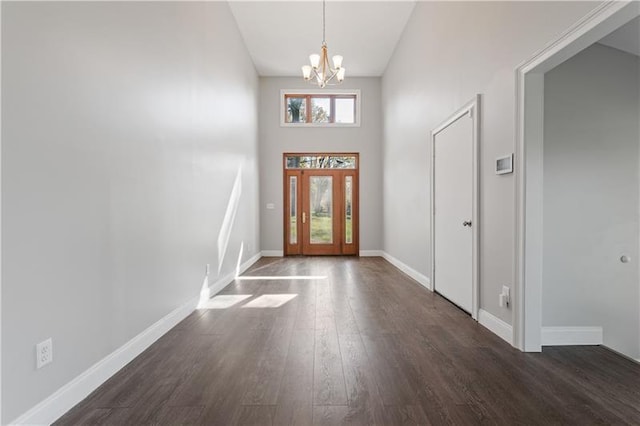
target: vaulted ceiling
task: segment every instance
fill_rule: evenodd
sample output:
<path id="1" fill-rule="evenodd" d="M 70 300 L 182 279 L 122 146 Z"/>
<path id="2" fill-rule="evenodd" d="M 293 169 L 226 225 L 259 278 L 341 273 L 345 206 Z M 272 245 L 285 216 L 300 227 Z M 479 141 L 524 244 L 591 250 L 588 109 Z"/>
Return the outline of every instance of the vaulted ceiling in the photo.
<path id="1" fill-rule="evenodd" d="M 600 43 L 635 55 L 640 56 L 640 18 L 639 16 L 601 40 Z"/>
<path id="2" fill-rule="evenodd" d="M 230 1 L 230 7 L 258 72 L 262 76 L 301 76 L 301 66 L 308 64 L 310 53 L 319 53 L 322 40 L 322 1 Z M 328 1 L 326 5 L 326 39 L 330 56 L 338 54 L 344 57 L 343 65 L 347 71 L 347 76 L 381 76 L 384 72 L 388 62 L 414 8 L 414 1 Z"/>

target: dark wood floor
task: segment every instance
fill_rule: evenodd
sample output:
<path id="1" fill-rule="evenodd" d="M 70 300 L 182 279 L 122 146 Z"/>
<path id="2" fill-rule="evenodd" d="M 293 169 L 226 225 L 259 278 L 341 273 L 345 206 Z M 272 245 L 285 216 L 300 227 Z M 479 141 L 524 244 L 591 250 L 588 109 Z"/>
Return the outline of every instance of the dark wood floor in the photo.
<path id="1" fill-rule="evenodd" d="M 520 424 L 543 425 L 640 424 L 640 366 L 600 347 L 561 347 L 545 349 L 542 354 L 525 354 L 518 352 L 441 297 L 426 290 L 380 258 L 275 258 L 261 260 L 245 274 L 253 277 L 315 276 L 327 278 L 237 280 L 210 302 L 216 308 L 196 311 L 57 422 L 61 425 L 91 424 L 138 425 L 146 424 L 265 425 L 311 425 L 358 424 L 362 425 L 447 424 Z"/>

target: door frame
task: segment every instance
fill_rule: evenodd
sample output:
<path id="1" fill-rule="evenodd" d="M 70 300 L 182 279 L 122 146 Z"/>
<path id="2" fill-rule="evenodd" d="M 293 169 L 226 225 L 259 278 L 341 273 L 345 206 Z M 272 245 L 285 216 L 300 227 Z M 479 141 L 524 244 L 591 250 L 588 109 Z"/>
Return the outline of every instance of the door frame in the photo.
<path id="1" fill-rule="evenodd" d="M 360 211 L 359 206 L 359 184 L 360 156 L 358 152 L 283 152 L 282 157 L 283 182 L 282 180 L 283 192 L 283 256 L 304 255 L 303 250 L 303 225 L 301 220 L 297 222 L 298 243 L 299 251 L 292 254 L 292 249 L 289 243 L 288 235 L 289 217 L 287 213 L 287 208 L 289 205 L 289 194 L 287 176 L 293 174 L 297 177 L 297 211 L 299 216 L 301 215 L 303 206 L 302 186 L 303 179 L 302 172 L 315 170 L 352 172 L 353 176 L 352 187 L 352 238 L 354 249 L 354 253 L 346 254 L 337 254 L 347 256 L 359 256 L 359 215 Z M 351 156 L 356 158 L 356 165 L 355 169 L 286 169 L 286 158 L 289 156 Z M 341 252 L 344 252 L 343 248 L 344 244 L 343 237 L 343 226 L 340 226 L 340 236 Z M 344 204 L 344 200 L 340 199 L 339 203 L 340 207 Z"/>
<path id="2" fill-rule="evenodd" d="M 478 94 L 438 126 L 430 134 L 430 208 L 431 212 L 430 219 L 430 228 L 431 232 L 430 241 L 431 281 L 430 287 L 433 292 L 436 288 L 435 271 L 435 256 L 436 252 L 435 235 L 435 141 L 437 135 L 459 119 L 467 115 L 471 117 L 473 130 L 472 151 L 472 219 L 472 297 L 471 316 L 474 320 L 478 321 L 480 280 L 479 269 L 480 226 L 479 217 L 479 154 L 480 132 L 480 107 L 481 95 Z"/>
<path id="3" fill-rule="evenodd" d="M 516 109 L 515 160 L 514 172 L 516 180 L 514 246 L 513 250 L 515 259 L 512 334 L 511 344 L 522 351 L 531 352 L 542 352 L 542 265 L 543 246 L 542 235 L 543 213 L 543 150 L 544 128 L 544 74 L 621 26 L 640 15 L 640 1 L 621 1 L 608 1 L 598 5 L 587 15 L 558 38 L 518 66 L 515 71 L 515 105 Z"/>

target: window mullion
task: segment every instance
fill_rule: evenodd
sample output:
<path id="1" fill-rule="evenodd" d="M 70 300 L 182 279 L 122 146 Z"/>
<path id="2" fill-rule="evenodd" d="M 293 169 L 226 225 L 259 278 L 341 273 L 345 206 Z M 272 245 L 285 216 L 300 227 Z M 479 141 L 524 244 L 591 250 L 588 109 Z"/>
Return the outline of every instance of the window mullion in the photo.
<path id="1" fill-rule="evenodd" d="M 336 96 L 335 95 L 331 95 L 330 98 L 330 103 L 329 122 L 331 123 L 335 123 L 335 100 Z"/>

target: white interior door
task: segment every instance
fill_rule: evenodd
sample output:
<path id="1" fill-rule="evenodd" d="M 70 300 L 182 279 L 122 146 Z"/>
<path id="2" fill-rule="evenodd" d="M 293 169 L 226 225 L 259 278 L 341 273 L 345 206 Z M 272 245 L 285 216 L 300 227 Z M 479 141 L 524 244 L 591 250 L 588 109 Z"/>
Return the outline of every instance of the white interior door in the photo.
<path id="1" fill-rule="evenodd" d="M 473 214 L 473 166 L 474 124 L 470 114 L 464 114 L 434 135 L 433 139 L 434 147 L 434 234 L 435 241 L 434 264 L 434 285 L 436 291 L 466 311 L 472 314 L 473 294 L 473 237 L 472 226 L 478 226 L 472 222 Z"/>

